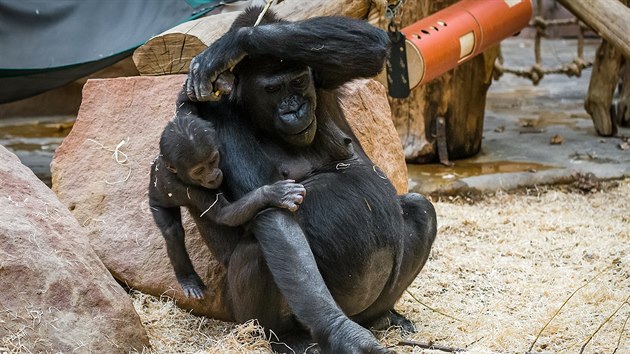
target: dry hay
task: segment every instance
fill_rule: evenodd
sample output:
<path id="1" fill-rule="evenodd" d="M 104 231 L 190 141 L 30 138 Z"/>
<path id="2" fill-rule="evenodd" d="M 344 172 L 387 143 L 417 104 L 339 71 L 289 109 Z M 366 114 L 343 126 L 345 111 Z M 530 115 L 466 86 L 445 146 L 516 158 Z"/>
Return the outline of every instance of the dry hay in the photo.
<path id="1" fill-rule="evenodd" d="M 417 325 L 417 333 L 405 336 L 397 329 L 376 333 L 380 339 L 402 353 L 438 353 L 434 351 L 408 346 L 396 346 L 401 339 L 465 349 L 471 353 L 525 353 L 540 334 L 532 351 L 551 353 L 578 353 L 591 335 L 585 353 L 612 353 L 618 346 L 617 353 L 630 353 L 630 306 L 627 302 L 630 289 L 630 178 L 611 188 L 586 194 L 560 187 L 531 190 L 514 194 L 500 193 L 473 203 L 458 201 L 436 202 L 439 226 L 438 236 L 428 263 L 396 307 Z M 268 352 L 269 347 L 253 322 L 239 326 L 193 316 L 175 307 L 173 303 L 137 293 L 133 296 L 135 305 L 149 333 L 153 349 L 146 353 L 243 353 Z"/>
<path id="2" fill-rule="evenodd" d="M 262 329 L 254 320 L 240 325 L 195 316 L 175 306 L 175 302 L 167 298 L 159 298 L 134 291 L 131 295 L 135 309 L 139 315 L 150 339 L 151 349 L 145 349 L 142 353 L 227 353 L 270 353 L 270 346 L 262 333 Z"/>

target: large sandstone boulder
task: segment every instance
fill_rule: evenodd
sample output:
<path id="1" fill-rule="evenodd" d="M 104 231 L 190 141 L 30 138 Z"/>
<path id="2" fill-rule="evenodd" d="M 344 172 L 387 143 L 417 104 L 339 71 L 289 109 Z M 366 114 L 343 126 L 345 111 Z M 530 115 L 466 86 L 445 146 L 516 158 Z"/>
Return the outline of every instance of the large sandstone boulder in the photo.
<path id="1" fill-rule="evenodd" d="M 120 78 L 88 81 L 84 88 L 82 104 L 74 128 L 56 152 L 52 165 L 53 189 L 86 229 L 92 246 L 115 277 L 132 287 L 150 294 L 165 295 L 176 299 L 178 305 L 195 313 L 221 319 L 231 319 L 231 314 L 225 305 L 224 288 L 225 274 L 200 239 L 191 219 L 184 212 L 184 221 L 187 234 L 187 247 L 196 270 L 214 294 L 201 301 L 186 299 L 178 285 L 167 257 L 164 242 L 152 219 L 148 206 L 147 194 L 150 166 L 158 151 L 158 140 L 164 125 L 173 117 L 175 99 L 186 76 L 171 76 Z M 349 117 L 368 117 L 364 122 L 375 127 L 358 127 L 358 122 L 351 122 L 367 152 L 377 153 L 371 157 L 395 182 L 399 191 L 406 192 L 407 184 L 406 168 L 398 137 L 391 121 L 384 89 L 378 84 L 368 81 L 359 81 L 350 89 L 345 104 Z M 369 138 L 370 134 L 378 134 L 379 138 Z M 369 147 L 378 142 L 378 147 Z"/>
<path id="2" fill-rule="evenodd" d="M 344 86 L 340 89 L 341 97 L 341 106 L 354 132 L 366 153 L 371 159 L 391 180 L 400 195 L 408 192 L 408 183 L 407 168 L 400 138 L 393 124 L 385 87 L 377 81 L 369 79 L 363 79 Z"/>
<path id="3" fill-rule="evenodd" d="M 150 343 L 127 294 L 106 269 L 88 243 L 86 233 L 73 216 L 49 188 L 42 183 L 28 168 L 22 165 L 17 157 L 0 145 L 0 284 L 0 347 L 11 352 L 72 353 L 126 353 L 134 349 L 140 351 Z"/>

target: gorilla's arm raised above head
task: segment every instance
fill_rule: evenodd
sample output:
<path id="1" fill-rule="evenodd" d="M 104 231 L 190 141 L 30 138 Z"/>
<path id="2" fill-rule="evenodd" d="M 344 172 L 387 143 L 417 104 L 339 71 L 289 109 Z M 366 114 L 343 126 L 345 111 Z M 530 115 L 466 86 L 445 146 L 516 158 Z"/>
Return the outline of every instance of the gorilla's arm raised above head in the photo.
<path id="1" fill-rule="evenodd" d="M 309 66 L 314 70 L 318 86 L 327 89 L 333 89 L 355 78 L 375 76 L 383 67 L 389 43 L 386 33 L 364 21 L 343 17 L 319 17 L 297 22 L 285 22 L 241 29 L 242 43 L 245 52 L 251 55 L 271 55 L 282 59 L 300 62 Z"/>
<path id="2" fill-rule="evenodd" d="M 193 60 L 187 84 L 187 94 L 193 100 L 203 101 L 216 99 L 212 92 L 216 89 L 213 85 L 220 73 L 230 69 L 246 56 L 273 56 L 285 60 L 300 62 L 313 68 L 317 87 L 325 89 L 333 89 L 355 78 L 374 76 L 382 69 L 389 45 L 386 33 L 364 21 L 343 17 L 318 17 L 301 21 L 269 23 L 255 27 L 233 28 Z"/>

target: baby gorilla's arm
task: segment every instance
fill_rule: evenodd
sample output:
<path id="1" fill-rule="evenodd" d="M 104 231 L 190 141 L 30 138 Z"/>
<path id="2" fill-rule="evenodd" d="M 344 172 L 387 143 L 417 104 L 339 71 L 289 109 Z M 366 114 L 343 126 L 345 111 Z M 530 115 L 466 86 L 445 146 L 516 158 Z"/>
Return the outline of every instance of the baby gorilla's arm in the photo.
<path id="1" fill-rule="evenodd" d="M 220 224 L 231 226 L 236 226 L 241 225 L 253 219 L 256 214 L 266 208 L 271 207 L 285 208 L 295 212 L 299 207 L 305 197 L 306 191 L 304 187 L 292 180 L 283 180 L 259 188 L 247 194 L 235 202 L 230 203 L 221 195 L 218 196 L 220 203 L 212 216 L 214 221 Z M 204 210 L 204 208 L 199 209 Z"/>

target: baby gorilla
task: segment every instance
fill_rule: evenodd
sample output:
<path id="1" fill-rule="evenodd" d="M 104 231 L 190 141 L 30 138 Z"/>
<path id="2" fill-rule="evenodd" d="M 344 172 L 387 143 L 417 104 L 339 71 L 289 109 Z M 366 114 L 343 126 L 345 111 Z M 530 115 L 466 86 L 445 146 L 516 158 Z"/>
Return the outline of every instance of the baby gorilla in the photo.
<path id="1" fill-rule="evenodd" d="M 165 240 L 168 255 L 178 281 L 187 297 L 202 299 L 205 285 L 194 269 L 185 247 L 185 235 L 181 220 L 180 206 L 187 207 L 195 219 L 204 218 L 213 224 L 233 227 L 234 231 L 227 235 L 237 237 L 242 233 L 238 226 L 247 223 L 260 211 L 269 207 L 285 208 L 296 212 L 306 193 L 305 187 L 290 180 L 283 180 L 254 190 L 233 203 L 228 202 L 218 189 L 222 182 L 223 175 L 219 167 L 220 156 L 215 132 L 210 122 L 201 119 L 193 115 L 180 115 L 167 124 L 160 139 L 160 154 L 153 163 L 149 188 L 149 204 L 153 217 Z"/>

